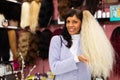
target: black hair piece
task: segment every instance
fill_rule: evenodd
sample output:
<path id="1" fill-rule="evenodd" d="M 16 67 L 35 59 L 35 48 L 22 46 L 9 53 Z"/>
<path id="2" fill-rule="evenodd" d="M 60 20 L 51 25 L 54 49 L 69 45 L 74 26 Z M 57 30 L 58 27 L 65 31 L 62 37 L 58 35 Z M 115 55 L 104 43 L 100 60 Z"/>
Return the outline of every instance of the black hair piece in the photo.
<path id="1" fill-rule="evenodd" d="M 48 26 L 53 15 L 54 10 L 53 12 L 54 9 L 53 8 L 53 4 L 52 0 L 42 0 L 41 5 L 39 16 L 39 20 L 38 23 L 39 21 L 39 26 L 42 27 L 47 27 Z"/>

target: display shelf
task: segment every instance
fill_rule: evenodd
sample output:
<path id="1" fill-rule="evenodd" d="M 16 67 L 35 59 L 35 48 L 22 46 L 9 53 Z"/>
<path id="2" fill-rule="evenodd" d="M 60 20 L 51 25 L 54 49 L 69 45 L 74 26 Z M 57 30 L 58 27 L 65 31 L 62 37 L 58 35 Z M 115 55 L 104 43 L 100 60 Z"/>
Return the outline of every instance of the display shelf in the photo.
<path id="1" fill-rule="evenodd" d="M 101 18 L 96 20 L 101 24 L 120 24 L 120 21 L 110 21 L 110 18 Z"/>
<path id="2" fill-rule="evenodd" d="M 117 24 L 120 23 L 119 21 L 110 21 L 111 16 L 110 13 L 110 6 L 115 5 L 120 5 L 120 0 L 113 0 L 115 1 L 109 0 L 101 0 L 98 7 L 96 12 L 97 16 L 98 17 L 99 14 L 100 15 L 102 16 L 100 18 L 96 18 L 98 21 L 98 22 L 103 23 L 111 24 L 110 23 L 116 24 L 117 22 Z M 104 18 L 103 19 L 102 15 L 103 11 L 105 14 Z M 101 14 L 100 13 L 98 14 L 98 9 L 99 10 L 102 11 Z M 107 14 L 107 13 L 109 13 L 109 18 Z"/>
<path id="3" fill-rule="evenodd" d="M 15 26 L 10 26 L 6 27 L 0 26 L 0 28 L 11 29 L 17 29 L 15 30 L 20 29 L 22 29 Z"/>

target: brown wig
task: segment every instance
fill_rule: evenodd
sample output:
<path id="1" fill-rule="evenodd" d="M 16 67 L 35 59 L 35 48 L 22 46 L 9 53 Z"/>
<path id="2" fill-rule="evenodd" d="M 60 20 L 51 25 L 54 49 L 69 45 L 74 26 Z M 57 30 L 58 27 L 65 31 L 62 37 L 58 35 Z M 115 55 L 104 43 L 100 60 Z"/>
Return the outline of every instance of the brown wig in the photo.
<path id="1" fill-rule="evenodd" d="M 25 65 L 34 65 L 37 57 L 39 57 L 39 51 L 40 53 L 39 49 L 40 39 L 38 35 L 36 34 L 32 34 L 30 38 L 29 46 L 27 54 L 25 57 Z"/>
<path id="2" fill-rule="evenodd" d="M 66 13 L 72 8 L 77 9 L 81 9 L 79 10 L 85 9 L 89 10 L 94 16 L 95 11 L 96 11 L 100 0 L 58 0 L 58 8 L 60 20 L 64 20 L 65 18 Z"/>
<path id="3" fill-rule="evenodd" d="M 64 20 L 65 19 L 66 11 L 67 13 L 70 9 L 71 8 L 71 4 L 69 0 L 58 0 L 58 8 L 60 20 Z"/>

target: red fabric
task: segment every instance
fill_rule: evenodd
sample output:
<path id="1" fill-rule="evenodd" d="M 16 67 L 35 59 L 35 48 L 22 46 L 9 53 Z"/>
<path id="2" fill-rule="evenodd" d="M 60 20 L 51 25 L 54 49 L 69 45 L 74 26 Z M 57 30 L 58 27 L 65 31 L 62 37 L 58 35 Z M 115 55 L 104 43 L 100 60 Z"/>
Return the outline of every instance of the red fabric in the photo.
<path id="1" fill-rule="evenodd" d="M 13 64 L 14 70 L 18 70 L 19 68 L 19 63 L 17 59 L 13 61 Z"/>
<path id="2" fill-rule="evenodd" d="M 57 29 L 53 32 L 53 36 L 56 35 L 60 35 L 62 33 L 62 29 L 60 28 L 58 29 Z"/>

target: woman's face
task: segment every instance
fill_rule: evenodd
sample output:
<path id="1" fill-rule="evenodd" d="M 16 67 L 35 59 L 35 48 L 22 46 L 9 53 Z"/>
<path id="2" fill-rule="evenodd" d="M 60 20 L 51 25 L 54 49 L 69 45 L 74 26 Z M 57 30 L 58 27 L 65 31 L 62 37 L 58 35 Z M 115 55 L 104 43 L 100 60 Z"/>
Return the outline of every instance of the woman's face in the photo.
<path id="1" fill-rule="evenodd" d="M 80 32 L 81 24 L 81 20 L 80 19 L 76 17 L 76 15 L 75 15 L 71 17 L 68 17 L 66 20 L 66 27 L 70 35 L 78 34 Z"/>

